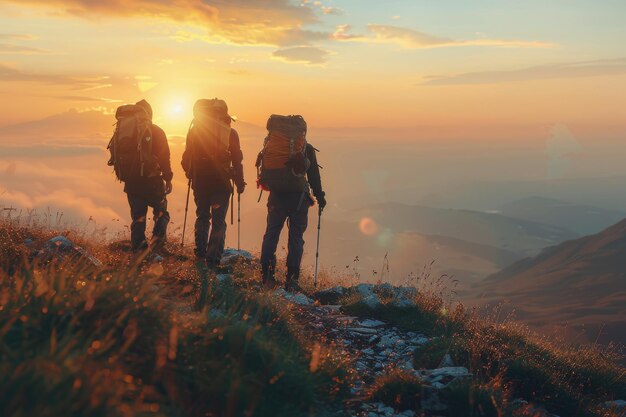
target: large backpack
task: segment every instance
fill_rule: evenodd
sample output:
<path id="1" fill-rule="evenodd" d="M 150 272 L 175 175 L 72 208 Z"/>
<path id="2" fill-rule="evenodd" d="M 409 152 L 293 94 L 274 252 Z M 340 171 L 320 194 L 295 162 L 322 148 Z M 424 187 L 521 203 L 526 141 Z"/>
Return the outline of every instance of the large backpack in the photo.
<path id="1" fill-rule="evenodd" d="M 267 122 L 268 135 L 265 139 L 263 148 L 257 158 L 258 186 L 271 191 L 282 192 L 305 192 L 307 185 L 306 172 L 310 166 L 310 162 L 306 155 L 307 140 L 306 142 L 307 125 L 302 116 L 298 115 L 283 116 L 279 115 L 271 115 Z"/>
<path id="2" fill-rule="evenodd" d="M 216 98 L 214 99 L 201 99 L 196 102 L 194 106 L 194 118 L 190 130 L 190 134 L 193 130 L 191 146 L 192 159 L 197 165 L 192 168 L 200 171 L 206 163 L 212 166 L 206 168 L 219 168 L 223 170 L 229 171 L 231 158 L 229 149 L 231 129 L 231 118 L 228 114 L 228 109 L 226 103 L 222 100 Z"/>
<path id="3" fill-rule="evenodd" d="M 143 177 L 154 177 L 160 175 L 160 169 L 157 161 L 153 153 L 153 142 L 150 128 L 151 124 L 150 116 L 143 107 L 136 105 L 123 105 L 118 108 L 115 116 L 117 120 L 115 131 L 108 146 L 111 154 L 109 165 L 113 165 L 116 176 L 120 181 L 125 182 Z"/>

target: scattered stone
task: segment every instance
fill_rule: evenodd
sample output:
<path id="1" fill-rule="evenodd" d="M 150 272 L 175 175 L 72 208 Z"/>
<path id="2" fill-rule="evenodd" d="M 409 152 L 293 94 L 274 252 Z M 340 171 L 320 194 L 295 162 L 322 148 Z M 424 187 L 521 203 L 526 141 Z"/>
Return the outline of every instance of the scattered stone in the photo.
<path id="1" fill-rule="evenodd" d="M 609 408 L 614 410 L 623 411 L 621 410 L 626 411 L 626 401 L 624 400 L 618 399 L 620 400 L 607 401 L 602 404 L 605 408 Z"/>
<path id="2" fill-rule="evenodd" d="M 40 258 L 45 262 L 51 261 L 54 259 L 60 260 L 69 258 L 73 258 L 87 263 L 97 268 L 102 267 L 102 262 L 83 248 L 75 245 L 65 236 L 56 236 L 45 242 L 42 248 L 37 255 Z"/>
<path id="3" fill-rule="evenodd" d="M 455 365 L 450 355 L 451 354 L 446 353 L 442 359 L 439 365 L 439 368 L 452 367 L 456 366 Z"/>
<path id="4" fill-rule="evenodd" d="M 221 284 L 229 284 L 232 282 L 231 275 L 229 274 L 217 274 L 216 277 L 217 282 Z"/>
<path id="5" fill-rule="evenodd" d="M 335 304 L 339 303 L 340 299 L 346 294 L 346 289 L 341 286 L 334 287 L 319 291 L 313 294 L 314 299 L 325 305 L 328 304 Z"/>
<path id="6" fill-rule="evenodd" d="M 240 260 L 246 261 L 250 261 L 254 259 L 253 255 L 249 252 L 244 250 L 238 250 L 231 248 L 227 248 L 224 252 L 221 259 L 221 264 L 226 265 L 232 265 L 236 263 Z"/>
<path id="7" fill-rule="evenodd" d="M 368 297 L 374 294 L 374 286 L 373 284 L 369 284 L 361 283 L 363 284 L 359 284 L 355 287 L 355 291 L 359 294 L 364 298 Z"/>
<path id="8" fill-rule="evenodd" d="M 367 334 L 369 335 L 378 333 L 377 332 L 377 330 L 371 328 L 359 327 L 357 328 L 348 328 L 347 330 L 352 332 L 354 333 Z"/>
<path id="9" fill-rule="evenodd" d="M 376 328 L 379 327 L 384 326 L 385 323 L 381 321 L 372 319 L 366 319 L 359 322 L 362 327 L 372 328 Z"/>
<path id="10" fill-rule="evenodd" d="M 373 309 L 381 305 L 381 303 L 376 294 L 372 294 L 362 299 L 361 302 L 371 309 Z"/>

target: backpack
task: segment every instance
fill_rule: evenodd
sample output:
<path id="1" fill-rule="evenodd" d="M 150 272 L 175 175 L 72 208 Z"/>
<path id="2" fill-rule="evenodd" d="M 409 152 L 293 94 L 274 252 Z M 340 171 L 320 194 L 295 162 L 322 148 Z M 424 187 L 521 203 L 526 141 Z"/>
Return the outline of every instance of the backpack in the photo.
<path id="1" fill-rule="evenodd" d="M 136 105 L 123 105 L 118 108 L 115 116 L 117 120 L 115 131 L 108 146 L 111 156 L 109 163 L 113 167 L 118 180 L 125 182 L 143 177 L 154 177 L 160 175 L 160 169 L 157 161 L 153 153 L 150 116 L 143 107 Z"/>
<path id="2" fill-rule="evenodd" d="M 306 155 L 307 143 L 306 139 L 307 127 L 306 121 L 299 115 L 282 116 L 278 115 L 271 115 L 267 122 L 268 135 L 265 139 L 263 148 L 259 154 L 256 163 L 259 187 L 270 191 L 283 192 L 305 192 L 308 184 L 305 175 L 310 166 L 310 162 Z"/>
<path id="3" fill-rule="evenodd" d="M 229 171 L 231 158 L 229 148 L 230 144 L 231 124 L 231 118 L 228 114 L 228 109 L 226 103 L 222 100 L 216 98 L 214 99 L 201 99 L 196 102 L 194 106 L 194 118 L 190 130 L 190 134 L 193 130 L 193 140 L 191 144 L 192 158 L 196 163 L 195 169 L 202 169 L 207 162 L 213 167 L 218 167 Z"/>

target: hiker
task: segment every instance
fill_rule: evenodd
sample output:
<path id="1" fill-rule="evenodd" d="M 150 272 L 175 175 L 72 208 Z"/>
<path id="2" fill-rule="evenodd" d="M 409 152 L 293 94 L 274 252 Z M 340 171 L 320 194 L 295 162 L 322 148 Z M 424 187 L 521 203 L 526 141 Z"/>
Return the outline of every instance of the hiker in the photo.
<path id="1" fill-rule="evenodd" d="M 162 247 L 166 239 L 166 232 L 170 217 L 167 208 L 167 194 L 171 193 L 173 175 L 170 163 L 170 149 L 164 131 L 152 122 L 152 108 L 146 100 L 142 100 L 133 105 L 123 105 L 116 110 L 116 129 L 108 146 L 111 156 L 108 165 L 113 166 L 117 177 L 124 185 L 124 191 L 127 195 L 131 213 L 131 248 L 133 252 L 144 251 L 150 247 L 154 249 Z M 154 224 L 150 246 L 146 240 L 145 232 L 148 207 L 152 207 Z"/>
<path id="2" fill-rule="evenodd" d="M 225 220 L 229 207 L 229 200 L 234 191 L 231 181 L 235 184 L 237 194 L 243 194 L 245 187 L 242 164 L 243 156 L 237 131 L 230 126 L 234 119 L 228 114 L 227 102 L 217 99 L 199 99 L 194 106 L 194 118 L 186 139 L 186 148 L 183 154 L 182 165 L 187 177 L 191 181 L 196 209 L 195 236 L 195 255 L 198 262 L 206 262 L 208 269 L 218 270 L 224 249 L 227 225 Z"/>
<path id="3" fill-rule="evenodd" d="M 261 263 L 262 281 L 265 286 L 271 288 L 277 285 L 275 277 L 276 259 L 275 254 L 283 226 L 286 220 L 289 228 L 288 244 L 287 269 L 285 289 L 291 292 L 300 291 L 299 283 L 301 259 L 303 255 L 304 243 L 303 234 L 307 228 L 309 207 L 315 204 L 311 190 L 319 206 L 320 214 L 326 205 L 325 194 L 322 189 L 320 174 L 316 156 L 317 150 L 306 141 L 307 124 L 301 116 L 285 116 L 273 115 L 268 119 L 267 126 L 268 134 L 265 140 L 263 149 L 259 154 L 256 161 L 259 188 L 270 191 L 267 204 L 268 211 L 266 231 L 262 242 Z"/>

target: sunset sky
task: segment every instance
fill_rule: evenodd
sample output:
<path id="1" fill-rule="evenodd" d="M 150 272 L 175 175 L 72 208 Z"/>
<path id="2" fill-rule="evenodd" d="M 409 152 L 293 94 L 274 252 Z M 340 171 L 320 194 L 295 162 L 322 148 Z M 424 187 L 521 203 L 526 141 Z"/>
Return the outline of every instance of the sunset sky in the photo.
<path id="1" fill-rule="evenodd" d="M 171 134 L 184 134 L 189 123 L 191 104 L 201 96 L 225 98 L 238 119 L 263 126 L 268 113 L 302 113 L 315 127 L 373 127 L 424 128 L 458 138 L 459 133 L 490 132 L 505 136 L 515 129 L 558 123 L 573 125 L 599 133 L 612 132 L 623 123 L 626 92 L 626 26 L 626 2 L 619 0 L 533 0 L 519 1 L 485 0 L 323 1 L 251 0 L 220 1 L 198 0 L 102 0 L 0 0 L 0 126 L 46 117 L 72 109 L 111 112 L 118 104 L 146 97 L 154 106 L 156 120 Z"/>

